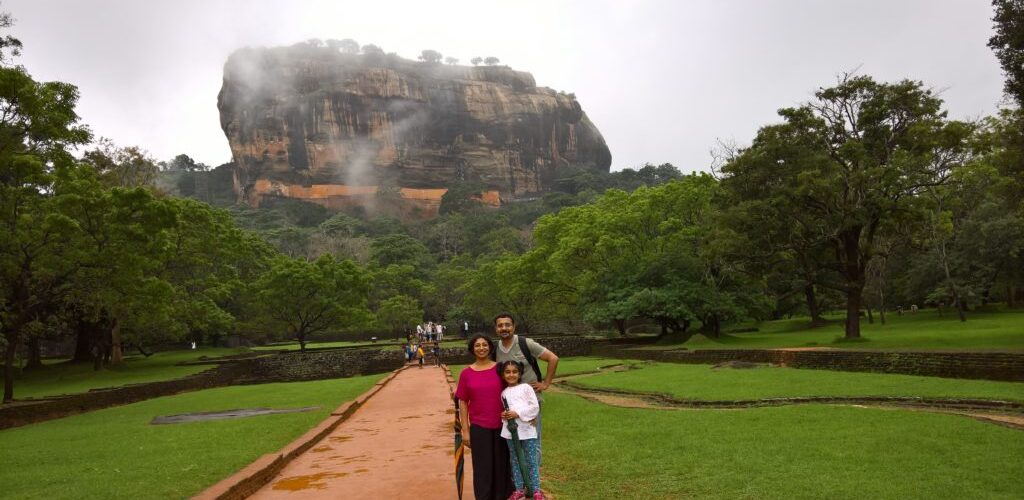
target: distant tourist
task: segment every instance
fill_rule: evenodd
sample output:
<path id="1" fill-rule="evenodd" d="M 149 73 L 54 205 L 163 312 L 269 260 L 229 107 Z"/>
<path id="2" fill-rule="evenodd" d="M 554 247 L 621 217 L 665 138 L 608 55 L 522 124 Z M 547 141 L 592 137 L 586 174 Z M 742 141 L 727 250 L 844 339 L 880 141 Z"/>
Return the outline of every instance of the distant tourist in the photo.
<path id="1" fill-rule="evenodd" d="M 419 366 L 422 370 L 424 363 L 424 358 L 425 356 L 424 351 L 421 345 L 416 347 L 418 348 L 417 349 L 416 353 L 418 361 Z"/>

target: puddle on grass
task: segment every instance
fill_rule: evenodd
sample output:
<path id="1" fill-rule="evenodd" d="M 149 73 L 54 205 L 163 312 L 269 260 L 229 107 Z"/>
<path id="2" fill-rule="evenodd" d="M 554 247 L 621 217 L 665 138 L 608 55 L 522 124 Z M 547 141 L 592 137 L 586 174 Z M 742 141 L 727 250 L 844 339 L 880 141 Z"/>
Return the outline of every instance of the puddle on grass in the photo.
<path id="1" fill-rule="evenodd" d="M 272 489 L 276 490 L 299 491 L 310 489 L 325 489 L 327 485 L 326 480 L 347 476 L 346 472 L 336 473 L 323 472 L 311 475 L 297 476 L 281 479 L 273 484 Z"/>
<path id="2" fill-rule="evenodd" d="M 157 416 L 149 423 L 152 425 L 159 425 L 183 423 L 228 419 L 252 417 L 255 416 L 306 412 L 318 410 L 321 406 L 314 406 L 310 407 L 277 409 L 265 408 L 260 408 L 238 409 L 182 414 L 166 416 Z"/>

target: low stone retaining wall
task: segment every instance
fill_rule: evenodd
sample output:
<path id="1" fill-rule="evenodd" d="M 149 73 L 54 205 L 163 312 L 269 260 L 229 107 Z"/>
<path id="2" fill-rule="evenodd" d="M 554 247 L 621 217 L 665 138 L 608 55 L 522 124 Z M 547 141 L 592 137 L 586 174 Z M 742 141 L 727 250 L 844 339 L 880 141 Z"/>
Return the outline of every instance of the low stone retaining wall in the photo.
<path id="1" fill-rule="evenodd" d="M 402 352 L 392 348 L 387 350 L 366 349 L 362 350 L 341 349 L 332 351 L 292 352 L 255 358 L 222 360 L 217 367 L 194 375 L 178 379 L 95 390 L 84 393 L 34 400 L 17 401 L 13 404 L 0 406 L 0 430 L 29 424 L 180 393 L 239 384 L 303 381 L 349 377 L 390 371 L 403 366 Z"/>
<path id="2" fill-rule="evenodd" d="M 583 356 L 590 355 L 593 345 L 593 340 L 578 336 L 573 335 L 569 336 L 530 337 L 560 357 Z M 441 359 L 443 363 L 455 365 L 464 364 L 471 364 L 475 358 L 469 353 L 467 347 L 448 347 L 441 349 Z"/>
<path id="3" fill-rule="evenodd" d="M 0 430 L 111 407 L 179 393 L 230 385 L 232 381 L 244 372 L 245 367 L 237 363 L 230 363 L 184 378 L 104 389 L 93 390 L 85 393 L 36 400 L 27 400 L 0 407 Z"/>
<path id="4" fill-rule="evenodd" d="M 593 354 L 610 357 L 699 364 L 713 364 L 726 361 L 742 361 L 774 364 L 787 367 L 836 370 L 843 371 L 890 373 L 954 378 L 994 380 L 1024 382 L 1024 354 L 999 352 L 940 352 L 912 351 L 892 352 L 830 349 L 826 350 L 747 349 L 689 350 L 642 350 L 604 344 L 594 346 Z"/>
<path id="5" fill-rule="evenodd" d="M 392 347 L 386 350 L 369 349 L 353 350 L 349 349 L 323 350 L 302 352 L 296 351 L 241 361 L 245 367 L 240 376 L 233 381 L 234 384 L 305 381 L 349 377 L 390 371 L 402 367 L 404 363 L 402 352 L 398 348 Z"/>

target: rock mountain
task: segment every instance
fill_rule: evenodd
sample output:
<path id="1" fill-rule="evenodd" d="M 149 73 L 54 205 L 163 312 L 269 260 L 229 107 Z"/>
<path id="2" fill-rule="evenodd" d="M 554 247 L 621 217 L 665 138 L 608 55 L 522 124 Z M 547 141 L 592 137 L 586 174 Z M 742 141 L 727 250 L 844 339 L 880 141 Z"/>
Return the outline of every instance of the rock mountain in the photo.
<path id="1" fill-rule="evenodd" d="M 495 205 L 544 193 L 567 168 L 579 168 L 608 172 L 612 155 L 596 126 L 589 120 L 574 96 L 536 85 L 532 74 L 496 66 L 472 67 L 410 61 L 388 54 L 355 55 L 302 44 L 293 47 L 239 49 L 225 63 L 223 84 L 218 100 L 221 124 L 229 142 L 236 166 L 235 187 L 239 200 L 257 207 L 266 196 L 300 198 L 334 208 L 357 205 L 372 209 L 385 203 L 407 216 L 434 216 L 447 188 L 460 181 L 483 187 L 482 201 Z"/>

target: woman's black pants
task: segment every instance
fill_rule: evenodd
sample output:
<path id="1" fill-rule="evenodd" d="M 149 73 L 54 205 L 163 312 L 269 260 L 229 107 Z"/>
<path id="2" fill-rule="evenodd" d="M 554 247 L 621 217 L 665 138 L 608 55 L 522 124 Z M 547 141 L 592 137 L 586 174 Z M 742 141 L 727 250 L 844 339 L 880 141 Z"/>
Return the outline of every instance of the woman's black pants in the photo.
<path id="1" fill-rule="evenodd" d="M 514 490 L 514 484 L 511 477 L 510 458 L 506 442 L 500 435 L 501 429 L 488 429 L 474 425 L 470 425 L 470 435 L 474 493 L 477 500 L 505 500 Z"/>

